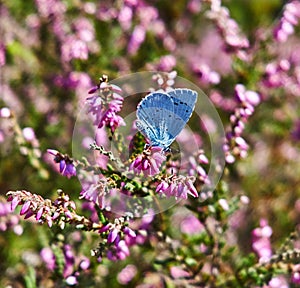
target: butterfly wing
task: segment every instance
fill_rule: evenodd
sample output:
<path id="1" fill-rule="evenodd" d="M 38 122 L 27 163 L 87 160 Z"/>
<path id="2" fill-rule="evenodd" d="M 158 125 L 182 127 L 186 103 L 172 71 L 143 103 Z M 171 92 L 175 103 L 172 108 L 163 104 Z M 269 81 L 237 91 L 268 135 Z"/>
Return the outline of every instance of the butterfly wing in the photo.
<path id="1" fill-rule="evenodd" d="M 167 122 L 168 129 L 170 134 L 175 138 L 181 131 L 185 126 L 191 116 L 194 109 L 197 98 L 197 92 L 189 89 L 175 89 L 167 93 L 173 102 L 174 108 L 174 117 Z"/>
<path id="2" fill-rule="evenodd" d="M 137 108 L 137 116 L 138 120 L 136 124 L 141 133 L 148 138 L 153 146 L 158 146 L 164 148 L 168 147 L 175 139 L 172 135 L 169 130 L 169 119 L 173 118 L 174 114 L 174 104 L 171 98 L 167 94 L 156 92 L 150 94 L 141 101 Z"/>

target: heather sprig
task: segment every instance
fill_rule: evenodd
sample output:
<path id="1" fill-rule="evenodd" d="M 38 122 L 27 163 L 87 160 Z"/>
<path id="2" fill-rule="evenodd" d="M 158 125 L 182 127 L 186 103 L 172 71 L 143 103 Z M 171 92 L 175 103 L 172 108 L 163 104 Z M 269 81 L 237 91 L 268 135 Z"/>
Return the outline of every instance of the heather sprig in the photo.
<path id="1" fill-rule="evenodd" d="M 8 203 L 0 200 L 0 253 L 2 271 L 0 286 L 56 287 L 75 286 L 185 287 L 238 287 L 293 288 L 300 284 L 299 246 L 299 141 L 300 137 L 299 110 L 300 80 L 299 1 L 251 1 L 191 0 L 178 2 L 133 0 L 107 1 L 81 1 L 37 0 L 30 3 L 19 1 L 4 2 L 0 6 L 1 37 L 0 42 L 0 186 L 3 193 L 7 192 Z M 139 101 L 149 93 L 156 91 L 166 93 L 176 87 L 196 90 L 199 97 L 192 117 L 169 149 L 154 148 L 137 128 L 134 119 Z M 210 100 L 215 108 L 217 117 L 210 116 Z M 50 165 L 58 173 L 50 173 L 45 164 Z M 94 78 L 103 74 L 93 87 Z M 139 77 L 141 72 L 152 77 Z"/>

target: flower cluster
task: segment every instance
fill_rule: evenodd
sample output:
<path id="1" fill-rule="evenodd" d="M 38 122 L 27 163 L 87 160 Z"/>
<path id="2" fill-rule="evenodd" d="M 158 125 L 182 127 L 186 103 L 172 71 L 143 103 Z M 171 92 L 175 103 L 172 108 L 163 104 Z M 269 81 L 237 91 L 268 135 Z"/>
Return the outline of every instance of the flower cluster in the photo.
<path id="1" fill-rule="evenodd" d="M 120 260 L 124 260 L 130 254 L 128 246 L 132 241 L 132 239 L 136 238 L 136 233 L 126 225 L 124 216 L 119 218 L 115 219 L 114 223 L 110 223 L 102 227 L 99 231 L 102 235 L 103 233 L 107 236 L 107 243 L 110 244 L 109 249 L 107 252 L 107 258 L 113 261 Z M 125 241 L 123 238 L 126 236 Z"/>
<path id="2" fill-rule="evenodd" d="M 198 193 L 193 183 L 195 179 L 192 175 L 187 177 L 181 175 L 177 176 L 176 175 L 172 175 L 170 176 L 165 178 L 158 184 L 156 188 L 156 192 L 164 195 L 168 197 L 173 197 L 181 199 L 187 199 L 189 194 L 190 195 L 194 197 L 198 197 Z"/>
<path id="3" fill-rule="evenodd" d="M 116 114 L 121 111 L 123 103 L 123 97 L 119 94 L 123 92 L 118 86 L 108 83 L 108 77 L 104 74 L 100 79 L 100 83 L 96 86 L 90 89 L 88 93 L 93 94 L 97 92 L 97 94 L 87 98 L 87 102 L 89 106 L 88 112 L 95 117 L 94 124 L 100 128 L 105 126 L 111 130 L 112 134 L 118 126 L 125 126 L 125 122 L 121 116 Z"/>
<path id="4" fill-rule="evenodd" d="M 211 68 L 206 64 L 200 64 L 202 65 L 197 65 L 193 67 L 193 70 L 194 72 L 198 77 L 202 84 L 218 84 L 220 81 L 220 75 L 218 72 L 211 70 Z"/>
<path id="5" fill-rule="evenodd" d="M 74 161 L 67 155 L 64 155 L 59 152 L 56 150 L 52 149 L 48 149 L 47 152 L 52 155 L 55 156 L 54 161 L 55 163 L 59 163 L 59 171 L 62 175 L 67 177 L 68 178 L 73 177 L 71 176 L 76 176 L 76 169 L 74 165 Z"/>
<path id="6" fill-rule="evenodd" d="M 23 233 L 23 228 L 19 223 L 20 217 L 12 213 L 11 204 L 6 202 L 0 202 L 0 231 L 5 231 L 11 229 L 15 234 L 20 235 Z"/>
<path id="7" fill-rule="evenodd" d="M 95 203 L 99 206 L 100 209 L 103 209 L 108 206 L 105 200 L 105 196 L 107 195 L 108 191 L 107 184 L 103 181 L 99 181 L 96 183 L 90 183 L 88 184 L 86 189 L 82 189 L 81 194 L 80 192 L 81 197 L 79 198 L 83 198 L 89 201 L 91 201 Z"/>
<path id="8" fill-rule="evenodd" d="M 283 88 L 289 93 L 296 96 L 300 96 L 300 88 L 299 81 L 300 77 L 299 60 L 297 59 L 293 59 L 292 55 L 287 59 L 281 59 L 267 64 L 265 68 L 265 72 L 263 76 L 263 80 L 262 82 L 265 87 L 270 88 Z"/>
<path id="9" fill-rule="evenodd" d="M 149 147 L 136 157 L 130 166 L 130 170 L 132 170 L 137 174 L 143 173 L 146 177 L 155 175 L 159 173 L 162 163 L 166 160 L 166 156 L 164 154 L 163 150 L 159 147 Z"/>
<path id="10" fill-rule="evenodd" d="M 102 21 L 108 22 L 116 18 L 125 35 L 129 34 L 129 38 L 126 42 L 129 55 L 136 55 L 146 38 L 146 33 L 149 32 L 162 41 L 164 48 L 169 51 L 174 51 L 176 47 L 176 42 L 168 30 L 164 22 L 159 17 L 159 12 L 157 8 L 150 5 L 144 1 L 124 1 L 119 9 L 107 3 L 102 3 L 97 15 L 97 17 Z"/>
<path id="11" fill-rule="evenodd" d="M 254 113 L 255 106 L 260 103 L 260 98 L 259 94 L 253 91 L 247 89 L 241 84 L 237 84 L 235 88 L 235 94 L 239 104 L 232 115 L 230 116 L 231 128 L 229 132 L 227 132 L 225 142 L 223 149 L 225 153 L 225 158 L 227 163 L 233 163 L 237 157 L 245 158 L 247 155 L 248 145 L 243 137 L 241 136 L 245 128 L 245 124 L 250 116 Z"/>
<path id="12" fill-rule="evenodd" d="M 188 174 L 190 176 L 197 176 L 197 177 L 201 182 L 205 184 L 209 184 L 211 182 L 210 181 L 207 174 L 205 170 L 202 166 L 204 165 L 208 165 L 209 163 L 209 161 L 205 154 L 203 150 L 199 150 L 196 156 L 197 157 L 189 157 L 189 161 Z"/>
<path id="13" fill-rule="evenodd" d="M 226 49 L 230 52 L 234 52 L 241 58 L 245 59 L 245 55 L 242 50 L 249 47 L 249 42 L 247 38 L 242 34 L 238 25 L 236 21 L 230 18 L 230 14 L 229 10 L 225 7 L 221 6 L 221 0 L 211 0 L 211 10 L 207 12 L 207 16 L 215 22 L 224 40 L 226 45 Z"/>
<path id="14" fill-rule="evenodd" d="M 300 18 L 300 4 L 298 0 L 294 0 L 286 4 L 284 8 L 283 15 L 278 25 L 275 27 L 274 31 L 274 35 L 275 39 L 279 42 L 286 42 L 289 36 L 294 33 L 294 26 L 296 26 L 297 25 Z"/>
<path id="15" fill-rule="evenodd" d="M 271 245 L 270 238 L 272 234 L 272 228 L 270 227 L 265 219 L 260 220 L 260 227 L 255 228 L 252 232 L 252 247 L 254 251 L 258 256 L 259 257 L 259 261 L 264 262 L 265 262 L 269 261 L 272 255 L 272 250 Z"/>
<path id="16" fill-rule="evenodd" d="M 22 206 L 20 211 L 20 215 L 24 215 L 24 218 L 27 219 L 35 215 L 35 219 L 40 222 L 47 222 L 48 226 L 51 227 L 54 221 L 59 222 L 63 228 L 64 226 L 64 221 L 61 221 L 62 217 L 72 220 L 73 216 L 72 211 L 76 209 L 74 202 L 69 200 L 69 196 L 60 193 L 60 196 L 53 202 L 47 199 L 43 199 L 40 195 L 34 194 L 24 190 L 19 191 L 10 191 L 7 193 L 8 199 L 11 203 L 11 210 L 14 211 L 18 205 Z"/>
<path id="17" fill-rule="evenodd" d="M 72 286 L 79 283 L 77 279 L 80 275 L 80 271 L 87 271 L 90 267 L 90 261 L 87 257 L 83 256 L 76 256 L 70 244 L 63 244 L 61 248 L 63 253 L 64 263 L 65 263 L 62 275 L 68 285 Z M 40 256 L 42 260 L 50 271 L 54 271 L 57 267 L 57 262 L 59 261 L 53 251 L 50 247 L 44 247 L 40 252 Z"/>

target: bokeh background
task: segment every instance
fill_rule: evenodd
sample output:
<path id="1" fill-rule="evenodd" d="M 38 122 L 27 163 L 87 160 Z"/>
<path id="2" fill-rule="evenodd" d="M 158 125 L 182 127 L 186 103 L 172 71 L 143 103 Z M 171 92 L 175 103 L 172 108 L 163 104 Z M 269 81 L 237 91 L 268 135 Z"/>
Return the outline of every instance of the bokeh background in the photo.
<path id="1" fill-rule="evenodd" d="M 204 91 L 215 105 L 224 124 L 225 129 L 230 128 L 230 116 L 236 107 L 235 87 L 238 83 L 260 94 L 261 102 L 247 123 L 243 135 L 249 145 L 248 156 L 229 165 L 224 172 L 223 179 L 228 187 L 228 198 L 241 193 L 249 196 L 250 202 L 247 208 L 238 211 L 228 220 L 234 231 L 234 238 L 242 254 L 251 253 L 251 232 L 258 224 L 261 219 L 267 219 L 273 230 L 272 245 L 275 250 L 280 246 L 285 238 L 298 227 L 300 216 L 299 184 L 300 166 L 299 142 L 300 138 L 299 106 L 300 88 L 300 51 L 299 28 L 295 23 L 293 32 L 285 41 L 276 38 L 276 29 L 280 23 L 284 6 L 288 2 L 277 0 L 228 0 L 221 3 L 228 8 L 231 18 L 238 23 L 240 30 L 237 34 L 249 41 L 249 46 L 229 44 L 225 40 L 224 31 L 234 30 L 235 25 L 221 28 L 220 23 L 211 12 L 211 1 L 144 1 L 134 0 L 122 1 L 38 0 L 34 1 L 1 0 L 0 7 L 0 108 L 8 106 L 14 115 L 14 119 L 0 118 L 0 199 L 4 203 L 6 191 L 24 189 L 51 199 L 59 188 L 66 190 L 76 202 L 81 189 L 80 182 L 75 178 L 68 179 L 58 174 L 52 159 L 46 152 L 49 147 L 71 155 L 72 135 L 77 113 L 86 97 L 89 89 L 98 83 L 99 78 L 105 73 L 111 79 L 124 75 L 141 71 L 177 71 L 178 75 L 192 81 Z M 2 215 L 0 234 L 0 286 L 28 287 L 34 269 L 42 287 L 51 287 L 53 279 L 40 258 L 40 250 L 51 242 L 52 233 L 48 227 L 17 220 L 18 229 L 3 225 L 6 220 Z M 150 263 L 154 255 L 149 245 L 133 252 L 128 262 L 112 263 L 108 261 L 100 265 L 94 264 L 95 279 L 107 285 L 121 285 L 118 274 L 129 262 L 138 268 L 136 279 L 144 278 L 154 270 Z M 88 255 L 91 247 L 83 245 L 82 253 Z M 281 71 L 270 66 L 279 63 L 283 67 Z M 174 216 L 166 224 L 181 220 Z M 92 280 L 85 279 L 85 285 L 94 285 Z M 148 260 L 140 262 L 141 256 Z M 178 231 L 171 232 L 179 237 Z M 270 73 L 276 75 L 271 79 Z"/>

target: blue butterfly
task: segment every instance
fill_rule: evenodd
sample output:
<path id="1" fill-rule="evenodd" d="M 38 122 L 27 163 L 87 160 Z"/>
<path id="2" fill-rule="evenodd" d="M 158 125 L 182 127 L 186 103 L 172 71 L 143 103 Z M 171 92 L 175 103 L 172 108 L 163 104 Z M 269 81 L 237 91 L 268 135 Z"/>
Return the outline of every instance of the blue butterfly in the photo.
<path id="1" fill-rule="evenodd" d="M 157 146 L 166 151 L 171 144 L 187 123 L 193 112 L 197 98 L 197 92 L 189 89 L 175 89 L 169 92 L 154 92 L 146 96 L 139 104 L 137 108 L 137 119 L 136 126 L 143 135 L 150 140 L 152 146 Z"/>

